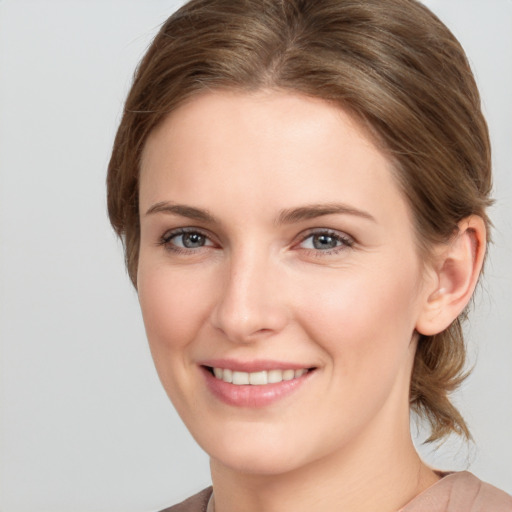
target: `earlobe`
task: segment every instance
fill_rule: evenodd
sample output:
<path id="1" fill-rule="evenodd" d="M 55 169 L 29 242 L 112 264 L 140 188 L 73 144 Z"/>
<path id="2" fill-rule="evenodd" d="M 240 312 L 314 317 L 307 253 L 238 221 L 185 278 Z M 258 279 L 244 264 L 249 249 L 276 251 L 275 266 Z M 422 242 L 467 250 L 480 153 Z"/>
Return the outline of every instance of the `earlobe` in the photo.
<path id="1" fill-rule="evenodd" d="M 483 264 L 486 248 L 486 228 L 483 219 L 475 214 L 464 219 L 458 223 L 458 229 L 448 243 L 438 247 L 438 254 L 435 259 L 433 287 L 428 293 L 415 329 L 420 333 L 427 336 L 436 334 L 447 328 L 459 315 L 464 309 L 470 300 L 476 286 Z"/>

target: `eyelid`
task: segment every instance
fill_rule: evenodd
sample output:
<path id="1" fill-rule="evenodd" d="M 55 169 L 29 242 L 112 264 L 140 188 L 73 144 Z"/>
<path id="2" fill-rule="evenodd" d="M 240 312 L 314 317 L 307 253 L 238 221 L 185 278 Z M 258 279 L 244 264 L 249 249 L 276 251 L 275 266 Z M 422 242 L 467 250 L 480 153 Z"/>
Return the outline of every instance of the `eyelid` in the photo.
<path id="1" fill-rule="evenodd" d="M 317 256 L 324 256 L 345 250 L 353 246 L 356 242 L 354 237 L 341 230 L 321 227 L 317 228 L 311 228 L 302 232 L 296 237 L 296 241 L 292 243 L 292 248 L 299 249 L 313 253 Z M 177 253 L 196 253 L 204 249 L 219 247 L 219 243 L 211 233 L 206 229 L 194 226 L 184 226 L 176 228 L 168 229 L 162 234 L 156 244 L 163 247 L 167 250 Z M 340 244 L 330 249 L 301 248 L 300 245 L 309 238 L 316 235 L 325 235 L 330 236 L 338 240 Z M 205 237 L 208 243 L 206 245 L 195 248 L 187 248 L 172 244 L 173 238 L 190 233 L 197 233 Z"/>
<path id="2" fill-rule="evenodd" d="M 341 243 L 340 245 L 331 249 L 327 249 L 323 250 L 319 249 L 304 249 L 304 250 L 313 252 L 321 256 L 343 251 L 353 246 L 357 241 L 350 235 L 342 231 L 330 228 L 311 228 L 299 235 L 299 240 L 294 244 L 294 248 L 300 245 L 309 238 L 316 235 L 326 235 L 331 236 L 339 240 Z"/>
<path id="3" fill-rule="evenodd" d="M 209 232 L 205 229 L 193 226 L 188 226 L 184 227 L 174 228 L 166 231 L 162 234 L 157 243 L 158 246 L 162 246 L 168 250 L 179 253 L 188 252 L 197 252 L 206 247 L 207 248 L 216 247 L 217 243 Z M 196 233 L 204 236 L 206 240 L 210 242 L 210 244 L 196 248 L 191 248 L 181 247 L 172 244 L 172 240 L 178 236 L 191 233 Z"/>

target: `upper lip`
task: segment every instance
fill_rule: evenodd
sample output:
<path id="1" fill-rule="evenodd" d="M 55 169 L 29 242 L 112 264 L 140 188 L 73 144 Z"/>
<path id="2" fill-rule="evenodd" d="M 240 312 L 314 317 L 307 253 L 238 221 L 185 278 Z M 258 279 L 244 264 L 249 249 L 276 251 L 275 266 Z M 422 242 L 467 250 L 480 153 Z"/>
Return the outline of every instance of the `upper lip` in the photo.
<path id="1" fill-rule="evenodd" d="M 207 366 L 213 368 L 231 369 L 231 370 L 251 373 L 254 372 L 276 370 L 284 370 L 291 369 L 296 370 L 304 368 L 313 368 L 314 366 L 297 363 L 272 360 L 264 360 L 260 359 L 248 361 L 244 361 L 232 359 L 223 358 L 219 359 L 211 359 L 198 362 L 202 366 Z"/>

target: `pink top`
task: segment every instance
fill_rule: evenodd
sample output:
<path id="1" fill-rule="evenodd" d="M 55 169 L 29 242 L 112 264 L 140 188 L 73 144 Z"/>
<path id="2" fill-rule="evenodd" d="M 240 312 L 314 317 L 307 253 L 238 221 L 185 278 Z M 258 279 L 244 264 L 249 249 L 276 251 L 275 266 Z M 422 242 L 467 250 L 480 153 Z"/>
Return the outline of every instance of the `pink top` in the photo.
<path id="1" fill-rule="evenodd" d="M 512 512 L 512 496 L 477 478 L 469 472 L 450 473 L 416 497 L 398 512 Z"/>
<path id="2" fill-rule="evenodd" d="M 416 497 L 398 512 L 512 512 L 512 496 L 498 489 L 491 485 L 481 481 L 469 472 L 458 472 L 449 474 Z M 161 511 L 162 512 L 207 512 L 208 505 L 213 489 L 209 487 L 181 503 Z"/>

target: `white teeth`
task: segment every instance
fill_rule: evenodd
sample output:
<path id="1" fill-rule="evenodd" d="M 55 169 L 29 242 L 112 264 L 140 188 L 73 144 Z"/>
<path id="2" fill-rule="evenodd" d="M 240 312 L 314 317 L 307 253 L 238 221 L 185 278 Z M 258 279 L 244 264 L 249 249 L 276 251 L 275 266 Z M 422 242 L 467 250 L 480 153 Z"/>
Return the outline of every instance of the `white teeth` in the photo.
<path id="1" fill-rule="evenodd" d="M 250 372 L 233 371 L 229 369 L 213 368 L 213 372 L 216 378 L 236 385 L 263 385 L 277 383 L 294 379 L 295 378 L 299 378 L 306 374 L 309 371 L 305 368 L 295 370 L 291 369 L 283 370 L 279 370 L 279 369 L 266 371 Z"/>
<path id="2" fill-rule="evenodd" d="M 223 380 L 228 383 L 232 383 L 233 379 L 233 372 L 229 369 L 218 369 L 222 371 L 222 380 Z"/>
<path id="3" fill-rule="evenodd" d="M 282 370 L 271 370 L 267 372 L 268 374 L 268 383 L 277 383 L 282 381 L 283 379 Z"/>
<path id="4" fill-rule="evenodd" d="M 284 370 L 283 373 L 283 380 L 288 381 L 288 380 L 292 380 L 295 376 L 295 370 Z"/>
<path id="5" fill-rule="evenodd" d="M 236 385 L 245 385 L 249 384 L 249 373 L 245 372 L 233 371 L 232 378 L 232 383 Z"/>
<path id="6" fill-rule="evenodd" d="M 248 373 L 249 379 L 249 383 L 252 385 L 263 385 L 267 384 L 268 380 L 267 373 L 266 371 L 262 371 L 258 372 Z"/>

